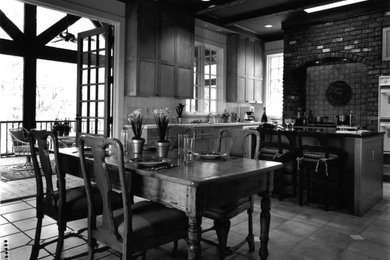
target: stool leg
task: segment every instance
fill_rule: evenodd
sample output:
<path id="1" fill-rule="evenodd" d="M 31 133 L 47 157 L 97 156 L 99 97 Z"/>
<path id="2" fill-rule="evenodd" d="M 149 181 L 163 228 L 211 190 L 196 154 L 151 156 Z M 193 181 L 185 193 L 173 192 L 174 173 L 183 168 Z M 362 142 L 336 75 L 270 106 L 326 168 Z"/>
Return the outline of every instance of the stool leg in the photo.
<path id="1" fill-rule="evenodd" d="M 302 161 L 300 164 L 300 168 L 298 172 L 299 176 L 299 188 L 298 201 L 299 205 L 303 206 L 303 199 L 304 185 L 304 181 L 303 166 L 304 166 Z"/>
<path id="2" fill-rule="evenodd" d="M 277 172 L 279 178 L 278 185 L 278 197 L 279 201 L 282 201 L 284 199 L 284 195 L 283 178 L 283 173 L 284 175 L 283 167 L 281 170 L 280 168 Z"/>
<path id="3" fill-rule="evenodd" d="M 306 174 L 306 182 L 307 180 L 306 184 L 307 198 L 307 202 L 310 203 L 311 199 L 311 172 L 309 169 L 308 172 Z"/>

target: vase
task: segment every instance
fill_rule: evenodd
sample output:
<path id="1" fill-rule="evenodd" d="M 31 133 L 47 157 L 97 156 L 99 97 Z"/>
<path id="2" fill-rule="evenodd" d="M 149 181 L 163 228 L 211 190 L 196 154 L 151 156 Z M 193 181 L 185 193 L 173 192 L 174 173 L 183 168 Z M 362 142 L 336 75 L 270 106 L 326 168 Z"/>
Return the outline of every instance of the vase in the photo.
<path id="1" fill-rule="evenodd" d="M 181 117 L 177 117 L 177 120 L 178 124 L 182 124 L 183 120 L 183 118 Z"/>
<path id="2" fill-rule="evenodd" d="M 131 142 L 130 142 L 133 154 L 141 154 L 142 152 L 145 140 L 146 139 L 140 138 L 142 139 L 131 139 Z"/>
<path id="3" fill-rule="evenodd" d="M 167 157 L 169 149 L 170 142 L 168 141 L 157 141 L 156 144 L 156 148 L 157 156 L 160 157 Z"/>

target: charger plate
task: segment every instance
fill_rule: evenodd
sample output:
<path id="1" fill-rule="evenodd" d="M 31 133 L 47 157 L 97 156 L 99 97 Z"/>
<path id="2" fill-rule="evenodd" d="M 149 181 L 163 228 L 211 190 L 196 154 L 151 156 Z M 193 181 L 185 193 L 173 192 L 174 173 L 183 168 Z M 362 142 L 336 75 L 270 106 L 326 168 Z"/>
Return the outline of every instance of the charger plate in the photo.
<path id="1" fill-rule="evenodd" d="M 156 157 L 146 157 L 144 158 L 134 158 L 130 159 L 130 163 L 131 162 L 138 167 L 143 168 L 145 168 L 158 167 L 172 164 L 172 160 L 168 158 Z"/>

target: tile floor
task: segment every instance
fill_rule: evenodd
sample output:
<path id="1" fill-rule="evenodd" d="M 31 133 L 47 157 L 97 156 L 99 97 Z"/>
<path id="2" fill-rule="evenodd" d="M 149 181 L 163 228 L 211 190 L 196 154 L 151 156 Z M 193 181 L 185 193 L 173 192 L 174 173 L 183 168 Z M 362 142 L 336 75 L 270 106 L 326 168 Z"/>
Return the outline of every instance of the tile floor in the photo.
<path id="1" fill-rule="evenodd" d="M 298 206 L 294 200 L 288 199 L 281 202 L 276 199 L 272 199 L 270 240 L 269 245 L 269 260 L 301 259 L 330 260 L 334 259 L 347 260 L 371 259 L 390 260 L 390 183 L 384 183 L 384 199 L 362 217 L 358 217 L 336 211 L 326 212 L 320 209 L 308 206 Z M 0 223 L 0 260 L 19 260 L 28 259 L 35 232 L 35 198 L 28 197 L 35 193 L 33 178 L 21 181 L 0 182 L 1 188 Z M 173 244 L 169 244 L 147 251 L 147 259 L 157 259 L 161 260 L 176 259 L 186 259 L 186 246 L 185 241 L 180 241 L 178 254 L 175 258 L 169 254 Z M 229 235 L 229 244 L 233 245 L 245 236 L 247 229 L 246 212 L 232 219 L 232 226 Z M 256 252 L 249 253 L 246 244 L 235 254 L 226 259 L 258 259 L 259 242 L 258 238 L 260 229 L 259 223 L 255 221 L 254 228 L 256 239 Z M 85 242 L 77 238 L 72 238 L 65 241 L 63 256 L 70 256 L 87 250 Z M 57 228 L 55 222 L 51 219 L 45 216 L 42 238 L 45 239 L 57 236 Z M 202 259 L 218 259 L 217 251 L 215 247 L 202 242 Z M 55 251 L 55 243 L 40 251 L 39 259 L 52 259 Z M 120 259 L 119 254 L 112 250 L 95 255 L 95 259 Z M 86 220 L 70 222 L 68 226 L 69 231 L 77 230 L 86 225 Z M 24 197 L 24 199 L 15 200 L 2 197 L 10 191 L 14 191 L 14 196 Z M 259 220 L 260 202 L 256 200 L 254 220 Z M 216 241 L 215 232 L 210 232 L 203 235 Z M 205 218 L 201 227 L 206 228 L 212 224 Z M 72 185 L 77 185 L 82 180 L 74 179 Z"/>

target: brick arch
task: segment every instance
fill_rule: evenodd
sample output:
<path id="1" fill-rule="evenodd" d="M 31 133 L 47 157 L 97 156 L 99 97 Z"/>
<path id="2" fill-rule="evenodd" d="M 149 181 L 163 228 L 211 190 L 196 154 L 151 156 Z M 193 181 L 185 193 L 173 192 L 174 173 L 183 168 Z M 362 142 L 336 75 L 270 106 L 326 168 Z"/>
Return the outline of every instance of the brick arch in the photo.
<path id="1" fill-rule="evenodd" d="M 343 60 L 353 62 L 358 62 L 362 63 L 366 65 L 369 65 L 369 61 L 364 57 L 355 54 L 349 53 L 336 52 L 332 52 L 330 53 L 326 53 L 315 55 L 308 56 L 302 59 L 295 65 L 295 69 L 301 69 L 313 64 L 314 65 L 316 61 L 327 60 Z"/>

